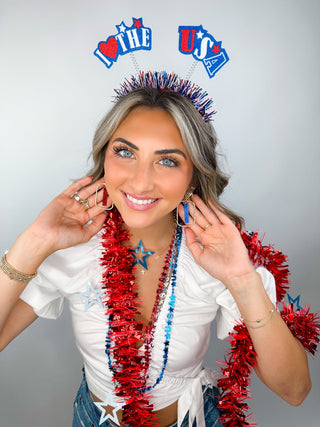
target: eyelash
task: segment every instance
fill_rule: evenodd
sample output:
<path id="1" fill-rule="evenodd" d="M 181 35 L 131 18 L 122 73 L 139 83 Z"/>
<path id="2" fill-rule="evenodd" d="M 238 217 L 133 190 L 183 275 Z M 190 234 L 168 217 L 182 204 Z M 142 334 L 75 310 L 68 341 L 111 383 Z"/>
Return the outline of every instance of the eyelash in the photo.
<path id="1" fill-rule="evenodd" d="M 133 154 L 131 150 L 126 146 L 118 145 L 120 146 L 117 146 L 113 147 L 113 151 L 115 155 L 121 158 L 132 158 L 130 157 L 129 157 L 121 155 L 122 150 L 123 151 L 126 151 L 132 154 Z M 163 164 L 163 166 L 168 167 L 175 167 L 179 166 L 180 163 L 179 162 L 176 158 L 173 157 L 168 155 L 165 155 L 158 161 L 161 162 L 165 160 L 169 160 L 173 164 L 169 166 Z"/>
<path id="2" fill-rule="evenodd" d="M 122 146 L 121 145 L 113 147 L 113 151 L 116 156 L 123 158 L 129 158 L 131 157 L 122 156 L 120 153 L 123 151 L 127 151 L 131 153 L 132 154 L 133 154 L 130 149 L 126 146 Z"/>
<path id="3" fill-rule="evenodd" d="M 173 157 L 167 155 L 163 156 L 160 160 L 160 161 L 167 160 L 171 161 L 174 164 L 170 166 L 167 165 L 163 165 L 163 166 L 168 167 L 175 167 L 179 166 L 179 162 Z"/>

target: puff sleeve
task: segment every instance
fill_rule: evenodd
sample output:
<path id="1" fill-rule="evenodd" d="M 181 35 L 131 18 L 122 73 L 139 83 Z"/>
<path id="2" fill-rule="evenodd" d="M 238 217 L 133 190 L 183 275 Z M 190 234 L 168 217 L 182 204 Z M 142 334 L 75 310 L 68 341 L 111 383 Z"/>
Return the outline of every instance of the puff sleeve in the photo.
<path id="1" fill-rule="evenodd" d="M 217 323 L 217 335 L 219 339 L 225 339 L 232 330 L 236 322 L 240 320 L 241 316 L 240 312 L 238 308 L 234 299 L 228 289 L 225 288 L 216 298 L 216 302 L 219 307 L 217 313 L 216 319 Z M 262 279 L 265 289 L 269 297 L 273 304 L 276 304 L 276 292 L 275 281 L 273 276 L 266 268 L 262 267 L 258 267 L 256 270 L 260 275 Z"/>
<path id="2" fill-rule="evenodd" d="M 71 296 L 79 292 L 79 286 L 90 273 L 90 277 L 98 277 L 100 273 L 98 268 L 100 255 L 99 248 L 100 235 L 99 233 L 88 242 L 55 252 L 46 259 L 41 265 L 38 270 L 38 275 L 30 282 L 22 293 L 20 298 L 31 306 L 39 317 L 43 317 L 51 319 L 56 319 L 61 315 L 63 308 L 65 299 L 70 300 Z"/>
<path id="3" fill-rule="evenodd" d="M 59 276 L 61 274 L 57 268 L 57 257 L 55 253 L 45 260 L 38 270 L 38 275 L 29 283 L 20 296 L 21 299 L 32 307 L 37 316 L 52 319 L 57 319 L 62 313 L 64 302 L 64 297 L 61 292 L 55 284 L 59 281 Z"/>

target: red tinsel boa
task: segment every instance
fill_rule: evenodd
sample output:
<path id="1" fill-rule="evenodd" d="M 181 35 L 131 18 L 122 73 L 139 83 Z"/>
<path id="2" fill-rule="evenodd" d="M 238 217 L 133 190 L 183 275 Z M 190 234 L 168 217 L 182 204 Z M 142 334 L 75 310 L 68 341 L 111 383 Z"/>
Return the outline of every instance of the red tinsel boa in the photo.
<path id="1" fill-rule="evenodd" d="M 101 264 L 104 268 L 102 284 L 106 290 L 105 294 L 104 303 L 109 321 L 110 330 L 108 336 L 110 346 L 109 350 L 112 360 L 113 380 L 116 384 L 115 390 L 117 395 L 125 400 L 122 422 L 136 427 L 149 426 L 154 426 L 154 419 L 153 406 L 149 404 L 148 396 L 145 392 L 148 364 L 136 345 L 142 342 L 142 324 L 136 322 L 135 318 L 138 312 L 137 305 L 137 296 L 135 278 L 132 272 L 133 259 L 130 250 L 122 244 L 129 239 L 127 231 L 122 228 L 122 219 L 118 211 L 115 209 L 108 213 L 104 226 L 104 232 L 102 236 L 103 255 L 101 259 Z"/>
<path id="2" fill-rule="evenodd" d="M 104 300 L 110 328 L 107 339 L 107 345 L 112 364 L 113 380 L 116 384 L 115 393 L 125 401 L 123 417 L 122 422 L 138 427 L 155 425 L 155 417 L 153 411 L 153 406 L 149 404 L 149 396 L 145 393 L 148 365 L 148 360 L 139 352 L 138 345 L 142 339 L 142 324 L 136 322 L 135 318 L 138 313 L 137 304 L 137 296 L 135 278 L 132 272 L 132 265 L 133 259 L 130 250 L 122 243 L 129 239 L 128 233 L 122 227 L 122 218 L 115 208 L 107 216 L 102 237 L 103 255 L 101 259 L 101 264 L 104 268 L 103 279 L 103 286 L 106 290 Z M 249 423 L 252 416 L 246 414 L 250 408 L 245 401 L 249 396 L 250 375 L 256 363 L 256 354 L 247 329 L 243 322 L 235 325 L 234 330 L 230 335 L 231 347 L 222 365 L 222 376 L 218 381 L 218 385 L 221 390 L 221 397 L 219 403 L 222 423 L 228 427 L 235 427 L 254 426 L 254 422 Z M 248 250 L 250 258 L 255 266 L 264 266 L 272 273 L 275 278 L 277 292 L 277 300 L 281 301 L 286 293 L 289 282 L 288 278 L 289 274 L 286 256 L 271 246 L 263 246 L 257 232 L 249 233 L 241 231 L 241 235 Z M 319 338 L 319 315 L 310 313 L 308 307 L 295 313 L 290 305 L 284 306 L 281 315 L 294 336 L 298 339 L 311 354 L 315 354 Z"/>
<path id="3" fill-rule="evenodd" d="M 222 375 L 217 384 L 221 391 L 219 406 L 221 422 L 227 427 L 236 427 L 253 426 L 257 424 L 252 421 L 252 414 L 247 414 L 249 407 L 245 401 L 250 395 L 248 388 L 250 384 L 250 374 L 257 363 L 255 351 L 247 328 L 243 322 L 236 324 L 229 338 L 230 348 L 222 365 Z M 241 235 L 246 246 L 251 260 L 256 267 L 264 266 L 272 273 L 275 278 L 278 302 L 283 299 L 289 287 L 287 257 L 271 246 L 263 246 L 257 232 L 249 233 L 241 230 Z M 309 313 L 309 307 L 295 312 L 291 306 L 282 304 L 283 308 L 280 314 L 292 333 L 302 344 L 307 351 L 314 355 L 320 340 L 320 322 L 319 314 Z"/>

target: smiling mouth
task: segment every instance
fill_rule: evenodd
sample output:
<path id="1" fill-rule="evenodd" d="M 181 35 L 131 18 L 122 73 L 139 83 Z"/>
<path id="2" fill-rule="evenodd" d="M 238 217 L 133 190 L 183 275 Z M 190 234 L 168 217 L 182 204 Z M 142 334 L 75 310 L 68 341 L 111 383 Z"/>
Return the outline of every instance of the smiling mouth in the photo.
<path id="1" fill-rule="evenodd" d="M 130 195 L 126 193 L 124 193 L 127 199 L 131 201 L 133 203 L 139 205 L 148 205 L 153 203 L 158 200 L 157 198 L 151 199 L 137 199 Z"/>

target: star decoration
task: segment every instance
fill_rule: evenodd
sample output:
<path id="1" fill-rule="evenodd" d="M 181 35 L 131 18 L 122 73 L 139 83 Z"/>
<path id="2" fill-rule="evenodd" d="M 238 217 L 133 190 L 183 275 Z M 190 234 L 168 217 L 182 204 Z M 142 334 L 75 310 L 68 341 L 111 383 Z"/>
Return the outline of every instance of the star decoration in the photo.
<path id="1" fill-rule="evenodd" d="M 126 30 L 127 27 L 126 26 L 123 20 L 121 23 L 121 24 L 116 26 L 119 32 L 122 33 Z"/>
<path id="2" fill-rule="evenodd" d="M 196 34 L 197 35 L 197 39 L 202 39 L 204 34 L 200 29 Z"/>
<path id="3" fill-rule="evenodd" d="M 215 55 L 220 52 L 221 45 L 221 41 L 220 44 L 218 41 L 218 44 L 215 44 L 212 49 L 212 51 L 213 51 Z"/>
<path id="4" fill-rule="evenodd" d="M 146 259 L 147 258 L 153 254 L 155 253 L 151 251 L 145 251 L 143 245 L 142 241 L 141 239 L 136 249 L 130 249 L 131 252 L 134 258 L 133 266 L 137 264 L 138 263 L 142 265 L 147 271 L 148 269 Z M 137 255 L 141 256 L 139 257 L 141 258 L 137 258 Z"/>
<path id="5" fill-rule="evenodd" d="M 296 304 L 296 308 L 298 309 L 302 309 L 304 308 L 300 306 L 300 295 L 299 295 L 295 298 L 293 299 L 288 293 L 287 295 L 289 304 L 291 304 L 293 309 L 294 309 L 294 304 Z"/>
<path id="6" fill-rule="evenodd" d="M 138 29 L 139 29 L 143 26 L 142 23 L 142 18 L 137 19 L 133 18 L 134 25 L 133 23 L 133 25 Z"/>
<path id="7" fill-rule="evenodd" d="M 124 404 L 120 404 L 114 401 L 112 393 L 112 391 L 110 390 L 104 402 L 94 402 L 94 403 L 98 408 L 101 412 L 101 416 L 100 418 L 99 425 L 100 425 L 108 419 L 112 421 L 117 425 L 120 426 L 120 423 L 118 419 L 117 412 L 119 410 L 124 406 Z M 112 406 L 114 408 L 112 411 L 112 416 L 109 412 L 107 415 L 104 406 L 108 406 L 108 405 Z"/>
<path id="8" fill-rule="evenodd" d="M 81 293 L 77 293 L 77 295 L 85 301 L 85 311 L 89 311 L 87 310 L 92 306 L 96 304 L 103 308 L 102 295 L 104 294 L 104 290 L 100 289 L 94 289 L 89 280 L 87 284 L 87 289 L 86 291 Z"/>

